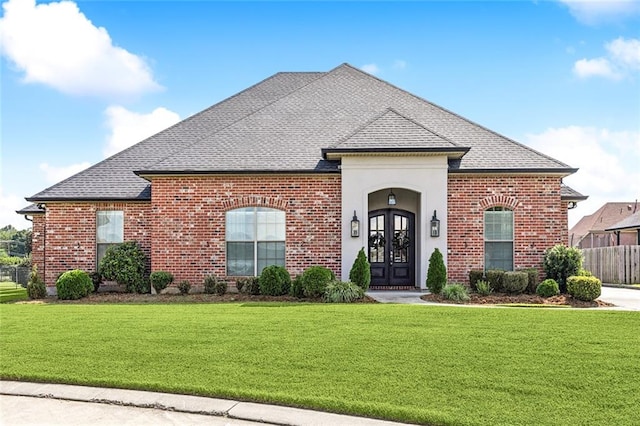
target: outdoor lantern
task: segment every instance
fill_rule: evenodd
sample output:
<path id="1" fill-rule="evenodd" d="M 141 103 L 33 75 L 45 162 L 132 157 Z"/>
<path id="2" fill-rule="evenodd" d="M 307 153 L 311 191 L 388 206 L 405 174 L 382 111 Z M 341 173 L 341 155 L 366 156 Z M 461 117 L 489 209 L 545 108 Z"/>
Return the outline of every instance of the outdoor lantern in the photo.
<path id="1" fill-rule="evenodd" d="M 394 194 L 391 189 L 390 192 L 388 196 L 388 205 L 393 206 L 397 203 L 395 194 Z"/>
<path id="2" fill-rule="evenodd" d="M 354 209 L 354 214 L 352 219 L 351 222 L 351 237 L 359 237 L 359 235 L 360 223 L 356 214 L 356 212 Z"/>
<path id="3" fill-rule="evenodd" d="M 430 222 L 430 231 L 431 237 L 439 237 L 440 233 L 440 222 L 437 218 L 436 214 L 436 210 L 434 210 L 433 216 Z"/>

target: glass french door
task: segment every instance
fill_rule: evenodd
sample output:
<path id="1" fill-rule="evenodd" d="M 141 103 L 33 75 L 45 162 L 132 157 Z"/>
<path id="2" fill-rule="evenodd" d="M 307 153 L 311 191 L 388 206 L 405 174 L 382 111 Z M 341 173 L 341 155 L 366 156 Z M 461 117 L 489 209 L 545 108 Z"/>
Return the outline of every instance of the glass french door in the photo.
<path id="1" fill-rule="evenodd" d="M 380 286 L 415 286 L 415 243 L 414 214 L 403 210 L 393 209 L 372 210 L 369 214 L 368 256 L 371 267 L 371 285 Z"/>

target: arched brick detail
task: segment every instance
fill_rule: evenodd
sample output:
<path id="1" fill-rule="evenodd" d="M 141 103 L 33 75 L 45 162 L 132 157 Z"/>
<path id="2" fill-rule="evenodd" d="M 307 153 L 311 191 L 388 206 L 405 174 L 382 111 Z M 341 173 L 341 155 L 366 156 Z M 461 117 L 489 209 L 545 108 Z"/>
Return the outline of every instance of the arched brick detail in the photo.
<path id="1" fill-rule="evenodd" d="M 489 208 L 499 206 L 506 207 L 512 210 L 514 210 L 518 207 L 519 203 L 517 199 L 513 197 L 502 195 L 493 195 L 480 200 L 479 204 L 482 210 L 485 210 Z"/>
<path id="2" fill-rule="evenodd" d="M 246 196 L 242 196 L 230 198 L 223 201 L 223 205 L 224 211 L 227 211 L 239 208 L 248 207 L 267 207 L 282 210 L 286 210 L 288 203 L 285 199 L 274 197 L 268 197 L 256 195 L 248 195 Z"/>

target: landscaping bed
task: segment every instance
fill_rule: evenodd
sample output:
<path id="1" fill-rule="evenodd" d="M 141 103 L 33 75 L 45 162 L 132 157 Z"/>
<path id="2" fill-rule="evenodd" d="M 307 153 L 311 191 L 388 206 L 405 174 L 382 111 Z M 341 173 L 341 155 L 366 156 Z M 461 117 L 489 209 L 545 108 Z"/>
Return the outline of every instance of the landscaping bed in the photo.
<path id="1" fill-rule="evenodd" d="M 546 298 L 537 295 L 525 294 L 516 295 L 501 293 L 497 293 L 485 296 L 475 293 L 469 293 L 469 301 L 461 302 L 446 299 L 440 294 L 427 294 L 420 297 L 427 302 L 445 303 L 491 305 L 531 305 L 554 306 L 565 306 L 577 308 L 611 307 L 616 305 L 599 300 L 591 301 L 583 301 L 576 299 L 569 295 L 563 294 Z"/>

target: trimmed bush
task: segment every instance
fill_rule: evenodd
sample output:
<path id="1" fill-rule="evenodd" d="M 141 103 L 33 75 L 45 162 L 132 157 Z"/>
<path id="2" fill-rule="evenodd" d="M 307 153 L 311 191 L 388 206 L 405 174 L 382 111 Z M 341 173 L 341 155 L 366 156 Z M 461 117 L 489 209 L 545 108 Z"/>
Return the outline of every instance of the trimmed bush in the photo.
<path id="1" fill-rule="evenodd" d="M 369 289 L 371 278 L 370 264 L 369 263 L 363 247 L 359 252 L 350 271 L 349 276 L 350 281 L 357 285 L 365 291 Z"/>
<path id="2" fill-rule="evenodd" d="M 581 276 L 592 277 L 593 275 L 591 272 L 582 268 L 581 268 L 576 275 L 577 276 Z"/>
<path id="3" fill-rule="evenodd" d="M 291 282 L 290 276 L 286 268 L 276 265 L 272 265 L 264 268 L 258 280 L 260 290 L 260 294 L 271 296 L 279 296 L 287 294 L 290 288 Z"/>
<path id="4" fill-rule="evenodd" d="M 92 281 L 94 288 L 92 292 L 97 293 L 102 282 L 102 277 L 100 273 L 96 271 L 89 274 Z"/>
<path id="5" fill-rule="evenodd" d="M 579 300 L 586 301 L 593 301 L 601 295 L 601 282 L 598 278 L 591 276 L 571 276 L 567 278 L 567 292 L 573 297 Z"/>
<path id="6" fill-rule="evenodd" d="M 484 270 L 470 270 L 469 273 L 469 283 L 470 287 L 472 290 L 476 290 L 476 286 L 477 282 L 483 280 L 484 278 Z"/>
<path id="7" fill-rule="evenodd" d="M 426 281 L 426 285 L 430 292 L 434 294 L 438 294 L 441 292 L 447 281 L 447 274 L 442 255 L 438 248 L 436 248 L 430 257 Z"/>
<path id="8" fill-rule="evenodd" d="M 351 282 L 331 281 L 326 287 L 324 295 L 324 301 L 331 303 L 351 303 L 361 299 L 364 297 L 365 291 L 359 286 Z"/>
<path id="9" fill-rule="evenodd" d="M 46 297 L 46 286 L 44 282 L 39 275 L 37 271 L 37 266 L 33 265 L 29 280 L 26 287 L 27 293 L 30 299 L 41 299 Z"/>
<path id="10" fill-rule="evenodd" d="M 560 293 L 558 284 L 555 280 L 551 279 L 546 279 L 539 284 L 536 289 L 536 294 L 542 297 L 549 297 L 557 295 Z"/>
<path id="11" fill-rule="evenodd" d="M 244 294 L 253 295 L 260 295 L 260 290 L 259 281 L 258 277 L 249 277 L 247 278 L 241 278 L 237 280 L 236 284 L 238 291 Z"/>
<path id="12" fill-rule="evenodd" d="M 321 266 L 312 266 L 306 269 L 305 269 L 301 277 L 301 282 L 304 296 L 310 298 L 315 298 L 322 297 L 324 294 L 327 286 L 330 282 L 335 280 L 335 274 L 328 268 Z"/>
<path id="13" fill-rule="evenodd" d="M 86 296 L 92 292 L 94 287 L 90 277 L 86 272 L 77 269 L 63 273 L 58 279 L 56 283 L 57 295 L 59 299 L 66 300 L 75 300 Z"/>
<path id="14" fill-rule="evenodd" d="M 182 281 L 177 284 L 177 287 L 181 295 L 186 295 L 190 292 L 191 286 L 190 282 L 186 280 Z"/>
<path id="15" fill-rule="evenodd" d="M 580 249 L 573 247 L 569 247 L 559 244 L 545 251 L 543 261 L 543 266 L 548 278 L 553 278 L 559 285 L 560 290 L 563 294 L 567 291 L 566 282 L 568 277 L 576 275 L 582 267 L 583 258 Z"/>
<path id="16" fill-rule="evenodd" d="M 174 281 L 174 277 L 171 273 L 164 271 L 154 271 L 149 275 L 150 282 L 158 295 L 165 289 Z"/>
<path id="17" fill-rule="evenodd" d="M 505 271 L 501 270 L 487 270 L 486 273 L 486 278 L 490 285 L 494 290 L 496 292 L 500 292 L 504 291 L 503 286 L 503 280 Z"/>
<path id="18" fill-rule="evenodd" d="M 516 272 L 525 272 L 528 276 L 528 281 L 527 286 L 524 291 L 529 294 L 535 294 L 536 289 L 539 282 L 539 271 L 535 268 L 525 268 L 516 270 Z"/>
<path id="19" fill-rule="evenodd" d="M 207 275 L 204 280 L 204 292 L 207 294 L 215 294 L 220 296 L 225 295 L 228 289 L 228 286 L 226 282 L 218 279 L 215 275 Z"/>
<path id="20" fill-rule="evenodd" d="M 291 283 L 290 294 L 291 296 L 299 298 L 303 298 L 304 296 L 304 291 L 302 283 L 302 277 L 303 276 L 299 275 L 294 278 Z"/>
<path id="21" fill-rule="evenodd" d="M 528 282 L 528 274 L 525 272 L 515 272 L 509 271 L 504 273 L 503 278 L 503 290 L 508 293 L 516 294 L 520 294 L 527 288 Z"/>
<path id="22" fill-rule="evenodd" d="M 127 292 L 148 293 L 150 289 L 144 275 L 145 269 L 146 256 L 136 241 L 129 241 L 109 248 L 100 262 L 99 269 L 100 274 L 106 279 L 115 281 L 119 284 L 124 286 Z"/>
<path id="23" fill-rule="evenodd" d="M 488 282 L 484 280 L 481 280 L 476 282 L 476 292 L 481 295 L 483 296 L 487 296 L 493 292 L 492 288 Z"/>
<path id="24" fill-rule="evenodd" d="M 447 284 L 442 289 L 442 295 L 445 299 L 460 302 L 468 301 L 470 299 L 469 297 L 467 288 L 461 284 Z"/>

